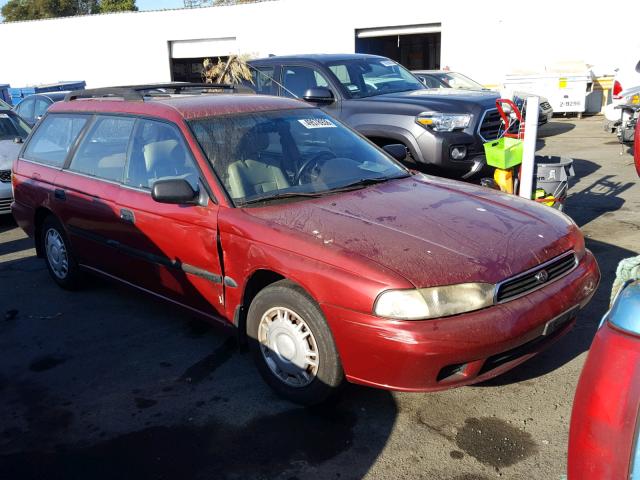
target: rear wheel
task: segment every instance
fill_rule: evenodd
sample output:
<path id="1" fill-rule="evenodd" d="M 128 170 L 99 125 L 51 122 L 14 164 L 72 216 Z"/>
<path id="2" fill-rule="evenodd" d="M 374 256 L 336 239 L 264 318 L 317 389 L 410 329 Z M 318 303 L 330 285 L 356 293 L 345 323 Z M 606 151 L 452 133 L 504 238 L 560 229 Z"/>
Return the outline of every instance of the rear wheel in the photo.
<path id="1" fill-rule="evenodd" d="M 251 304 L 248 312 L 247 331 L 254 360 L 263 378 L 277 393 L 291 401 L 305 405 L 312 405 L 324 402 L 336 393 L 343 382 L 344 376 L 340 360 L 329 328 L 320 309 L 304 290 L 291 282 L 284 280 L 270 285 L 258 293 Z"/>
<path id="2" fill-rule="evenodd" d="M 43 223 L 41 231 L 41 244 L 43 248 L 46 265 L 51 276 L 57 284 L 63 288 L 71 290 L 76 289 L 79 283 L 80 272 L 63 228 L 59 221 L 54 216 L 48 216 Z"/>

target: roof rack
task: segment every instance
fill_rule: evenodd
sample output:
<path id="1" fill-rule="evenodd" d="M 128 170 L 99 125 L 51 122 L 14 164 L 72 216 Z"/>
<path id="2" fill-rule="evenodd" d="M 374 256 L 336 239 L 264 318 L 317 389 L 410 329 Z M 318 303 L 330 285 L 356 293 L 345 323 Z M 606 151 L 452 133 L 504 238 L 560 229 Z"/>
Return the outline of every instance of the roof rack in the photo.
<path id="1" fill-rule="evenodd" d="M 146 97 L 165 97 L 177 94 L 188 94 L 193 95 L 225 92 L 226 93 L 255 93 L 255 91 L 249 87 L 242 85 L 199 83 L 174 82 L 172 83 L 166 83 L 111 87 L 72 91 L 66 95 L 65 101 L 71 101 L 79 99 L 98 98 L 121 98 L 127 101 L 144 101 Z"/>

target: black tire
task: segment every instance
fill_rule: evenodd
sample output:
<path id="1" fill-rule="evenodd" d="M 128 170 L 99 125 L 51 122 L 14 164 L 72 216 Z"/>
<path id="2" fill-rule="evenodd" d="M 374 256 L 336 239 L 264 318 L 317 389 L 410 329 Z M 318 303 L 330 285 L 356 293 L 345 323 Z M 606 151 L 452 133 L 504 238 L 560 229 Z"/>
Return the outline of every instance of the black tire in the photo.
<path id="1" fill-rule="evenodd" d="M 44 220 L 41 230 L 41 243 L 43 250 L 45 262 L 50 275 L 57 284 L 61 287 L 68 290 L 75 290 L 79 288 L 81 276 L 81 272 L 76 261 L 72 250 L 71 245 L 61 224 L 54 216 L 50 215 Z M 55 267 L 53 258 L 47 248 L 47 237 L 50 233 L 58 236 L 64 246 L 64 253 L 67 259 L 67 267 L 62 273 L 60 269 Z"/>
<path id="2" fill-rule="evenodd" d="M 253 300 L 248 310 L 247 325 L 247 334 L 252 355 L 259 371 L 266 383 L 281 396 L 295 403 L 307 406 L 318 405 L 336 397 L 344 381 L 344 375 L 340 359 L 330 330 L 320 309 L 310 296 L 299 286 L 287 280 L 282 280 L 270 285 L 259 292 Z M 259 340 L 259 326 L 264 314 L 277 307 L 289 309 L 302 319 L 311 332 L 318 355 L 317 372 L 309 384 L 305 386 L 290 386 L 271 369 L 263 353 L 263 346 Z M 264 347 L 266 351 L 272 352 L 269 348 Z"/>

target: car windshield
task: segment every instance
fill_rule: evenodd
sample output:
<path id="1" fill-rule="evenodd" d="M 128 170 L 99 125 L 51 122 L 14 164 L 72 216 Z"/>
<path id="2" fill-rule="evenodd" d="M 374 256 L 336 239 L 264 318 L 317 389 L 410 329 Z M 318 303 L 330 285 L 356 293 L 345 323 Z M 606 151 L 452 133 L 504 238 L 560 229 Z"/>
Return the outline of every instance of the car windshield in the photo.
<path id="1" fill-rule="evenodd" d="M 12 112 L 6 111 L 0 111 L 0 140 L 13 140 L 18 137 L 24 140 L 29 134 L 30 129 L 27 124 Z"/>
<path id="2" fill-rule="evenodd" d="M 431 74 L 443 83 L 446 88 L 450 88 L 468 90 L 484 90 L 485 88 L 480 84 L 474 81 L 462 74 L 454 72 L 440 72 Z"/>
<path id="3" fill-rule="evenodd" d="M 339 61 L 327 62 L 327 66 L 343 86 L 350 98 L 360 98 L 404 91 L 411 91 L 425 88 L 419 80 L 403 67 L 394 61 L 384 58 L 374 58 L 365 58 L 347 59 Z"/>
<path id="4" fill-rule="evenodd" d="M 304 108 L 204 118 L 190 121 L 190 125 L 200 145 L 234 203 L 239 206 L 270 201 L 281 198 L 319 196 L 346 189 L 361 188 L 370 184 L 408 176 L 407 170 L 376 147 L 342 124 L 318 109 Z"/>

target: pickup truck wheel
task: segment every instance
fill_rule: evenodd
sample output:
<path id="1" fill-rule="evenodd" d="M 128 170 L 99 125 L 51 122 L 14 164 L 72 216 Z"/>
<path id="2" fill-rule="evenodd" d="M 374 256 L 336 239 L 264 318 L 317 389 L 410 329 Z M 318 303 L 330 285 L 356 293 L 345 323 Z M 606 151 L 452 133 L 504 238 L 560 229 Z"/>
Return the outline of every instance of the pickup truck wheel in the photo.
<path id="1" fill-rule="evenodd" d="M 59 221 L 54 216 L 50 216 L 45 219 L 41 229 L 41 242 L 48 271 L 55 282 L 64 289 L 72 290 L 77 289 L 81 273 L 72 253 L 71 247 L 63 228 Z"/>
<path id="2" fill-rule="evenodd" d="M 283 280 L 270 285 L 258 293 L 249 307 L 247 322 L 247 331 L 253 358 L 262 377 L 278 394 L 293 402 L 307 406 L 322 403 L 337 393 L 344 379 L 342 366 L 329 328 L 320 309 L 301 288 L 289 281 Z"/>

